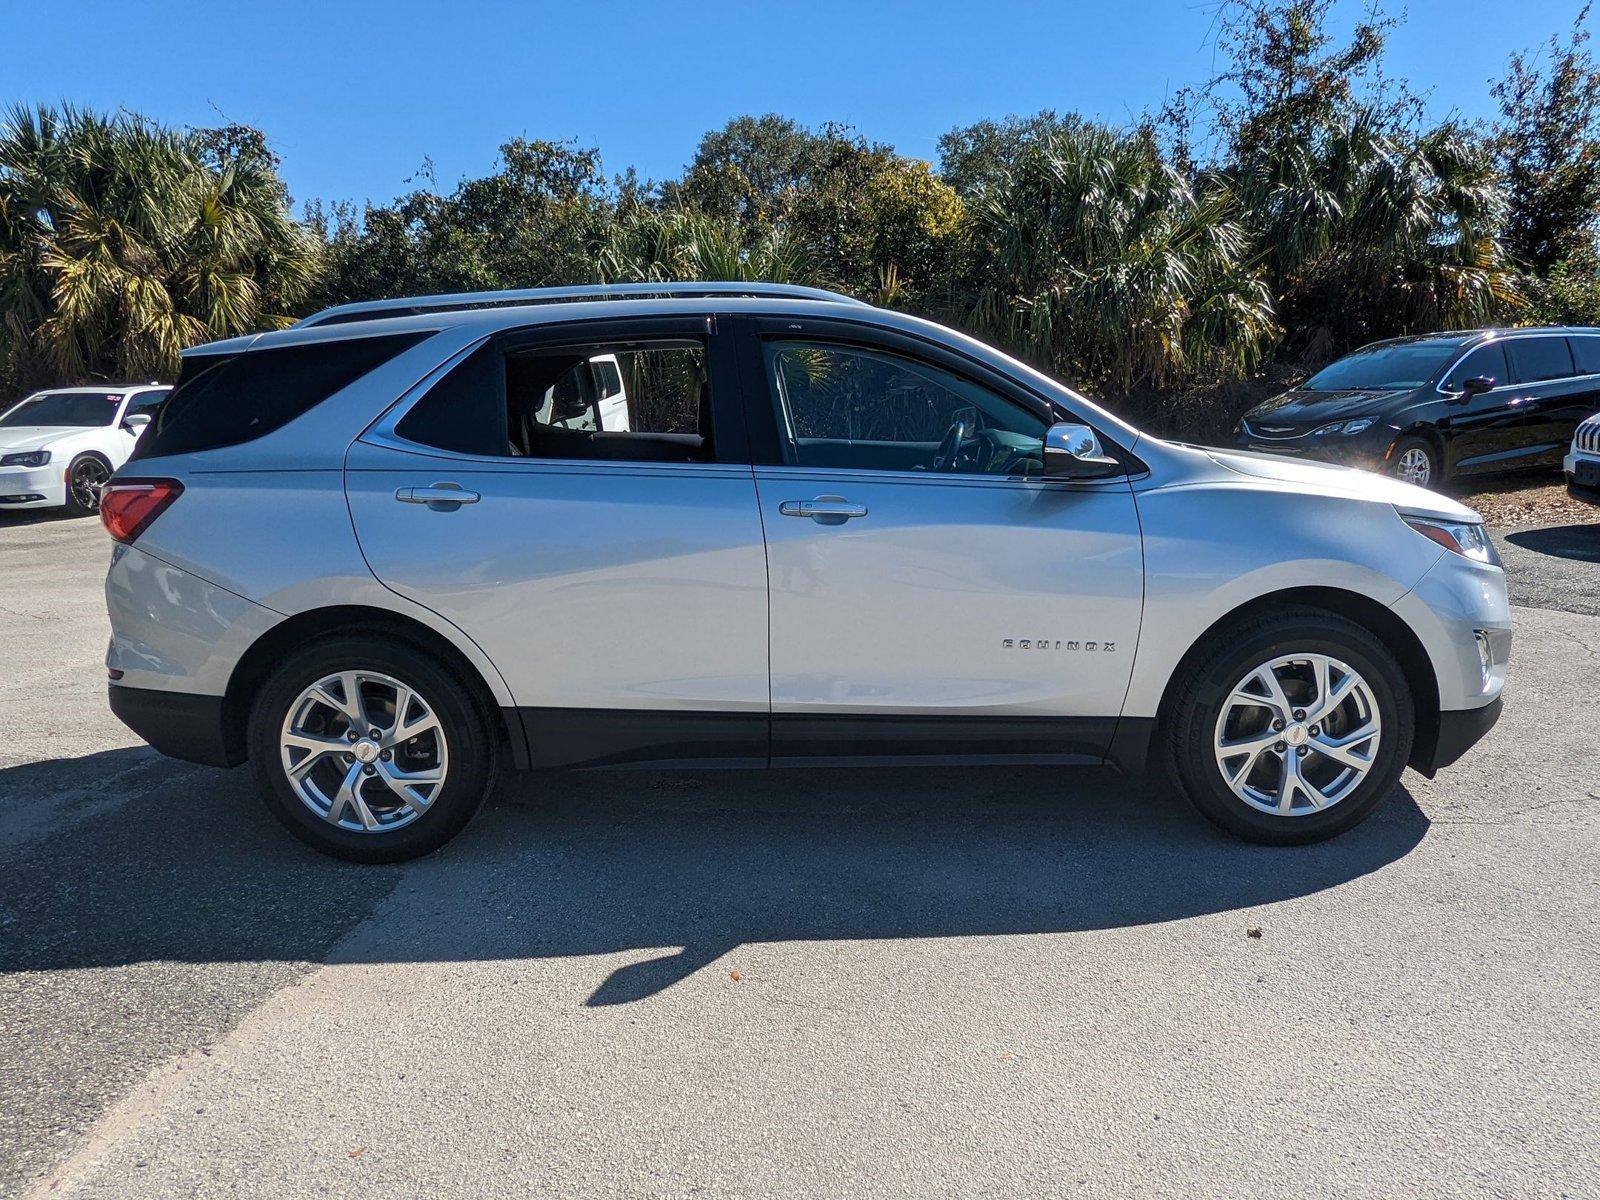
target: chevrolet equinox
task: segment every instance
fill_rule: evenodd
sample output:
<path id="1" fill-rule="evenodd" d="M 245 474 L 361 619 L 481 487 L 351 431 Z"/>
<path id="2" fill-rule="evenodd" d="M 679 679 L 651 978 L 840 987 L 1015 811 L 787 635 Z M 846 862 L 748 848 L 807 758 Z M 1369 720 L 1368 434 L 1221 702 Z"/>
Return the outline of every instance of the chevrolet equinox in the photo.
<path id="1" fill-rule="evenodd" d="M 1156 440 L 1004 353 L 941 326 L 814 289 L 762 284 L 636 284 L 418 298 L 333 307 L 282 330 L 190 349 L 177 388 L 102 495 L 101 518 L 116 542 L 108 574 L 110 707 L 166 755 L 225 767 L 249 761 L 268 805 L 293 834 L 331 855 L 372 862 L 427 854 L 463 828 L 503 760 L 522 768 L 900 763 L 1164 765 L 1203 815 L 1238 836 L 1269 843 L 1315 842 L 1355 826 L 1379 804 L 1408 763 L 1428 775 L 1458 759 L 1497 719 L 1511 636 L 1504 574 L 1476 513 L 1403 481 L 1335 466 Z"/>

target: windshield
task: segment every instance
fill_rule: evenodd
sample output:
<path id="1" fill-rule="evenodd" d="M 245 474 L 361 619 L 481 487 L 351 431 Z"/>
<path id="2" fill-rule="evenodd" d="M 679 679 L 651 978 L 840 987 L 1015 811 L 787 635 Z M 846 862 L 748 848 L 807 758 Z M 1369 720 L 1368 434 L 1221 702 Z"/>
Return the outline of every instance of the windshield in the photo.
<path id="1" fill-rule="evenodd" d="M 122 398 L 122 393 L 83 392 L 46 392 L 30 398 L 0 418 L 0 427 L 39 426 L 102 427 L 112 424 Z"/>
<path id="2" fill-rule="evenodd" d="M 1437 342 L 1416 343 L 1382 346 L 1358 351 L 1335 362 L 1313 376 L 1303 386 L 1306 391 L 1332 391 L 1352 389 L 1399 390 L 1419 387 L 1429 382 L 1460 353 L 1459 345 Z"/>

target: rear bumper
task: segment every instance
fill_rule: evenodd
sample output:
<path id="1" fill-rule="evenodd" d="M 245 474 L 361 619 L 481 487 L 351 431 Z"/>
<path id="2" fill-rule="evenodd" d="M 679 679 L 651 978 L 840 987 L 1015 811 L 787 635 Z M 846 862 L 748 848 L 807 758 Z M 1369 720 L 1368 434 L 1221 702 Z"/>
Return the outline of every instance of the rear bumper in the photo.
<path id="1" fill-rule="evenodd" d="M 1437 771 L 1453 764 L 1486 735 L 1499 719 L 1503 702 L 1499 696 L 1490 703 L 1478 708 L 1463 710 L 1448 710 L 1440 712 L 1437 738 L 1431 755 L 1421 761 L 1412 763 L 1419 771 L 1431 778 Z"/>
<path id="2" fill-rule="evenodd" d="M 111 683 L 109 687 L 109 703 L 113 714 L 160 753 L 175 758 L 206 765 L 232 767 L 245 760 L 244 748 L 228 737 L 224 716 L 224 697 L 132 687 Z"/>

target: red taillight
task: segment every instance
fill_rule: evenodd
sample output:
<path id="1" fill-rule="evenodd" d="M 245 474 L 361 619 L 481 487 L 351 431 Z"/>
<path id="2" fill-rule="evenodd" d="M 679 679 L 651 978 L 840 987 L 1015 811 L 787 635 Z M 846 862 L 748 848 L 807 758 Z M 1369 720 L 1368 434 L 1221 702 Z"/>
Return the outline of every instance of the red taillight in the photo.
<path id="1" fill-rule="evenodd" d="M 118 542 L 131 543 L 183 492 L 183 485 L 175 479 L 118 480 L 109 484 L 101 492 L 100 515 L 106 531 Z"/>

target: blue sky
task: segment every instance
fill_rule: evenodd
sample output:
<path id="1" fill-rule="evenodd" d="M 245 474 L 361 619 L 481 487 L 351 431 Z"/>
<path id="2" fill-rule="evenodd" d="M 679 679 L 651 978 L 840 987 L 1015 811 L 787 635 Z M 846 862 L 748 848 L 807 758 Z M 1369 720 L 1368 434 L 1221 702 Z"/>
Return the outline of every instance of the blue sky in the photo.
<path id="1" fill-rule="evenodd" d="M 121 1 L 19 6 L 8 18 L 0 103 L 66 99 L 101 108 L 127 107 L 175 124 L 249 123 L 269 133 L 295 199 L 391 199 L 429 155 L 442 185 L 491 169 L 499 143 L 518 134 L 598 145 L 610 173 L 634 164 L 644 176 L 673 176 L 690 157 L 701 134 L 739 114 L 777 111 L 807 123 L 842 120 L 910 155 L 933 159 L 941 132 L 978 119 L 1055 107 L 1122 123 L 1211 72 L 1214 5 L 1177 0 L 1024 3 L 1007 0 L 771 4 L 701 0 L 646 5 L 599 0 L 562 3 L 395 0 Z M 1434 113 L 1483 117 L 1493 109 L 1488 89 L 1515 48 L 1536 46 L 1570 25 L 1579 0 L 1411 0 L 1406 21 L 1391 40 L 1390 70 L 1430 93 Z M 1347 2 L 1340 20 L 1354 22 L 1361 6 Z"/>

